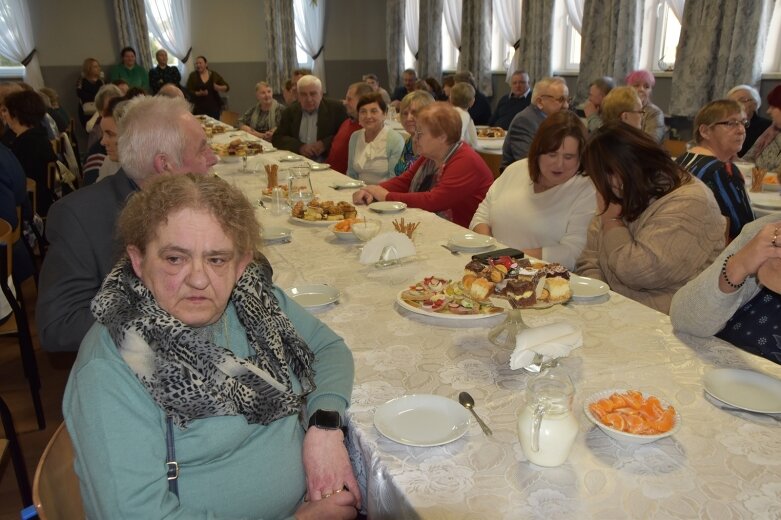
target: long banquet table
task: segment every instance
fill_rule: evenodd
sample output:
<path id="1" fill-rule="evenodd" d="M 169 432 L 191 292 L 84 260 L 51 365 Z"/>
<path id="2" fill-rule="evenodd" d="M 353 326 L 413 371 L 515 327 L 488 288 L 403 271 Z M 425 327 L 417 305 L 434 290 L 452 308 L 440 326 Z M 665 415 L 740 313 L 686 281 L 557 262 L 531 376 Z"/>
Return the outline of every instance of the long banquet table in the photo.
<path id="1" fill-rule="evenodd" d="M 568 461 L 558 468 L 543 468 L 527 462 L 519 444 L 516 423 L 524 402 L 524 390 L 532 375 L 509 369 L 510 352 L 487 341 L 488 329 L 503 319 L 497 316 L 465 324 L 412 314 L 395 304 L 397 292 L 426 275 L 459 277 L 469 254 L 453 255 L 440 246 L 461 228 L 430 213 L 410 208 L 398 215 L 370 215 L 382 221 L 384 231 L 392 230 L 391 220 L 401 217 L 421 224 L 413 239 L 419 253 L 414 261 L 385 270 L 359 264 L 357 244 L 338 241 L 326 227 L 299 224 L 259 207 L 256 214 L 263 225 L 282 225 L 293 230 L 291 243 L 266 244 L 263 251 L 275 269 L 275 283 L 283 288 L 310 283 L 325 283 L 341 290 L 341 300 L 315 314 L 343 337 L 354 353 L 356 369 L 353 397 L 349 411 L 352 441 L 364 490 L 364 503 L 371 519 L 658 518 L 781 518 L 781 424 L 769 417 L 724 411 L 705 400 L 702 376 L 711 369 L 723 367 L 754 369 L 781 378 L 781 366 L 745 353 L 715 338 L 703 339 L 673 334 L 669 317 L 612 292 L 602 301 L 592 304 L 569 303 L 542 310 L 523 311 L 523 319 L 531 327 L 558 321 L 570 321 L 583 329 L 584 345 L 562 361 L 576 388 L 574 411 L 579 423 L 579 433 Z M 474 395 L 477 411 L 495 433 L 487 438 L 475 422 L 460 440 L 438 447 L 422 448 L 400 445 L 382 436 L 373 425 L 374 410 L 385 401 L 407 394 L 435 394 L 455 399 L 463 389 Z M 611 388 L 635 388 L 668 398 L 680 412 L 683 424 L 675 435 L 647 445 L 624 444 L 610 438 L 587 420 L 582 409 L 583 401 L 594 392 Z M 214 172 L 240 188 L 255 201 L 266 183 L 262 165 L 278 163 L 285 152 L 270 152 L 248 159 L 250 173 L 238 171 L 241 163 L 218 163 Z M 330 170 L 311 173 L 315 190 L 323 200 L 350 200 L 352 191 L 329 188 L 344 176 Z M 233 134 L 222 134 L 214 140 L 230 139 Z M 358 207 L 361 216 L 371 213 L 364 207 Z"/>

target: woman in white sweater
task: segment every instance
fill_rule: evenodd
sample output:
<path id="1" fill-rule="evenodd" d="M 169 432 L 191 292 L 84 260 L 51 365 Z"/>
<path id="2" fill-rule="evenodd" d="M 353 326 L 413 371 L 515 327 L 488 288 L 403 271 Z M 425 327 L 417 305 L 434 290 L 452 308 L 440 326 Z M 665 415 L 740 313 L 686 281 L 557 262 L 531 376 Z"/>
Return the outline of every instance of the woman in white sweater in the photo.
<path id="1" fill-rule="evenodd" d="M 585 245 L 588 225 L 596 210 L 595 188 L 589 178 L 581 173 L 580 162 L 586 139 L 586 129 L 577 116 L 569 111 L 563 111 L 548 117 L 540 126 L 530 147 L 529 156 L 508 166 L 500 177 L 494 182 L 470 223 L 470 228 L 476 232 L 496 237 L 499 241 L 523 251 L 529 256 L 563 264 L 571 270 Z"/>
<path id="2" fill-rule="evenodd" d="M 379 184 L 385 180 L 395 176 L 394 168 L 402 152 L 404 145 L 404 140 L 400 134 L 385 125 L 385 117 L 387 113 L 387 105 L 379 93 L 374 92 L 361 97 L 357 104 L 358 121 L 362 128 L 351 135 L 349 145 L 347 174 L 353 178 L 362 180 L 367 184 Z"/>

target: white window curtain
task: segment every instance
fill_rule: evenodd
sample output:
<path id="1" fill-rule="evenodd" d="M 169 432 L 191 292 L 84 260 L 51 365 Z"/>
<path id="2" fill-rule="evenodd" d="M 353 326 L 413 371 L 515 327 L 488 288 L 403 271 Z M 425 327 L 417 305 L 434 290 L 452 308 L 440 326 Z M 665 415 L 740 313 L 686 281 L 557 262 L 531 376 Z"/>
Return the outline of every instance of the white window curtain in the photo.
<path id="1" fill-rule="evenodd" d="M 186 78 L 189 72 L 189 60 L 191 52 L 191 0 L 145 0 L 147 19 L 150 30 L 157 40 L 180 61 L 179 67 L 182 78 Z"/>
<path id="2" fill-rule="evenodd" d="M 418 33 L 419 29 L 419 0 L 406 0 L 405 7 L 404 25 L 405 29 L 405 38 L 407 45 L 415 60 L 414 61 L 413 67 L 417 69 L 417 58 L 419 47 L 419 37 Z"/>
<path id="3" fill-rule="evenodd" d="M 498 23 L 498 27 L 503 39 L 506 43 L 514 48 L 514 53 L 509 64 L 507 66 L 506 80 L 509 85 L 513 73 L 520 68 L 521 52 L 520 53 L 521 26 L 521 0 L 493 0 L 493 7 L 495 14 L 495 18 Z"/>
<path id="4" fill-rule="evenodd" d="M 677 19 L 680 24 L 683 18 L 683 14 L 685 2 L 685 0 L 665 0 L 670 7 L 673 13 Z"/>
<path id="5" fill-rule="evenodd" d="M 313 74 L 320 79 L 324 91 L 327 91 L 326 85 L 324 52 L 324 27 L 326 7 L 326 0 L 320 0 L 315 4 L 308 2 L 295 2 L 296 38 L 298 44 L 314 61 Z"/>
<path id="6" fill-rule="evenodd" d="M 583 16 L 584 0 L 566 0 L 565 4 L 570 23 L 579 34 L 582 34 L 582 26 Z"/>
<path id="7" fill-rule="evenodd" d="M 461 31 L 462 9 L 462 0 L 444 0 L 444 20 L 447 32 L 454 47 L 460 51 L 461 45 Z"/>
<path id="8" fill-rule="evenodd" d="M 20 62 L 25 67 L 24 78 L 25 82 L 37 89 L 43 87 L 44 85 L 33 37 L 32 27 L 28 7 L 27 0 L 0 0 L 0 27 L 4 28 L 0 32 L 0 53 L 8 59 Z"/>

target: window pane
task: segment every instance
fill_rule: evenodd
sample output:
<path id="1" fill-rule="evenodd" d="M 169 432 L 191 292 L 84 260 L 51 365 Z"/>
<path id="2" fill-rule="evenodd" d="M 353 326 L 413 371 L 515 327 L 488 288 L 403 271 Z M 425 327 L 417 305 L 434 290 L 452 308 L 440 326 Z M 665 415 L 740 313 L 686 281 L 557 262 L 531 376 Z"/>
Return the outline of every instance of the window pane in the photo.
<path id="1" fill-rule="evenodd" d="M 762 65 L 762 72 L 781 72 L 781 48 L 778 47 L 781 45 L 781 0 L 776 0 L 774 4 L 773 11 L 769 28 Z"/>
<path id="2" fill-rule="evenodd" d="M 299 36 L 304 30 L 304 22 L 302 18 L 304 9 L 304 0 L 294 0 L 294 23 L 296 34 L 296 56 L 299 67 L 305 68 L 309 68 L 313 67 L 313 61 L 306 51 L 300 46 L 299 40 L 303 38 Z"/>
<path id="3" fill-rule="evenodd" d="M 659 53 L 658 58 L 660 70 L 671 70 L 675 63 L 678 42 L 680 37 L 681 26 L 668 4 L 665 1 L 663 8 L 661 30 L 659 36 Z"/>

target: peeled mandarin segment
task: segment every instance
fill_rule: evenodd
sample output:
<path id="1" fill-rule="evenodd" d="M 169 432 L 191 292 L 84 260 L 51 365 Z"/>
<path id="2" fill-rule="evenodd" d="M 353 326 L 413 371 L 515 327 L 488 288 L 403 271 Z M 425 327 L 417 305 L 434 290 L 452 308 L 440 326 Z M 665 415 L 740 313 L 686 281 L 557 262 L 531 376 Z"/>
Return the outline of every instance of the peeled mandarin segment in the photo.
<path id="1" fill-rule="evenodd" d="M 628 390 L 624 395 L 625 399 L 632 408 L 639 409 L 643 405 L 644 401 L 643 395 L 639 392 L 634 390 Z"/>
<path id="2" fill-rule="evenodd" d="M 613 403 L 614 409 L 624 407 L 628 404 L 624 398 L 621 394 L 615 393 L 609 397 L 610 401 Z"/>
<path id="3" fill-rule="evenodd" d="M 637 415 L 623 415 L 626 422 L 626 430 L 630 433 L 637 434 L 642 433 L 642 431 L 646 429 L 646 425 L 644 421 L 641 416 Z"/>
<path id="4" fill-rule="evenodd" d="M 601 401 L 597 401 L 599 402 L 592 403 L 589 408 L 593 415 L 597 417 L 600 421 L 604 422 L 604 418 L 607 414 L 609 412 L 600 405 Z"/>
<path id="5" fill-rule="evenodd" d="M 618 430 L 623 431 L 626 426 L 626 422 L 624 418 L 621 414 L 617 413 L 610 413 L 605 416 L 604 423 L 609 426 Z"/>

